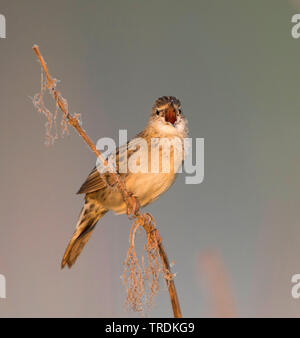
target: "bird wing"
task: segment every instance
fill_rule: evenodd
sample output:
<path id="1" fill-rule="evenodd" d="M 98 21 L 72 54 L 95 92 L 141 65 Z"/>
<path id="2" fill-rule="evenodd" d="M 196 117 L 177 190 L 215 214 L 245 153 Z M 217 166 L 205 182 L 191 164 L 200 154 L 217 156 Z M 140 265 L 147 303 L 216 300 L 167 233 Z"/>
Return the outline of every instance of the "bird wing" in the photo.
<path id="1" fill-rule="evenodd" d="M 105 185 L 105 180 L 101 176 L 98 170 L 97 171 L 97 167 L 94 167 L 94 168 L 88 176 L 87 178 L 81 186 L 77 193 L 78 194 L 83 194 L 93 192 L 104 188 L 106 184 Z"/>
<path id="2" fill-rule="evenodd" d="M 78 191 L 77 194 L 83 194 L 90 193 L 95 191 L 100 190 L 106 187 L 108 182 L 109 182 L 109 186 L 110 184 L 111 186 L 110 181 L 114 181 L 110 178 L 111 174 L 107 172 L 103 174 L 102 174 L 97 170 L 97 166 L 94 167 L 94 168 L 88 176 L 87 178 Z M 125 155 L 127 150 L 127 159 L 135 152 L 139 149 L 138 148 L 130 150 L 128 150 L 128 146 L 129 142 L 128 142 L 122 146 L 117 148 L 115 153 L 114 154 L 108 156 L 115 156 L 116 158 L 115 162 L 116 164 L 116 169 L 118 172 L 119 164 L 119 160 L 123 161 L 123 156 Z M 121 174 L 122 176 L 126 176 L 125 174 Z"/>

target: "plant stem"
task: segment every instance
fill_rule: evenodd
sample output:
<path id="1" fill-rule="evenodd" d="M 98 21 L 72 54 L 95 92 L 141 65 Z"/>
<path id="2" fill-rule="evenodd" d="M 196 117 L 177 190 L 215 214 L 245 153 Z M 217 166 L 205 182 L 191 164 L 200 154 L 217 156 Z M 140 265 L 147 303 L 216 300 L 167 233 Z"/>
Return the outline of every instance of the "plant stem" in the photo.
<path id="1" fill-rule="evenodd" d="M 47 80 L 47 87 L 70 125 L 73 126 L 89 147 L 94 152 L 97 157 L 105 166 L 109 167 L 109 163 L 105 159 L 101 153 L 82 128 L 79 123 L 77 118 L 73 117 L 68 111 L 67 105 L 65 100 L 56 88 L 56 80 L 52 78 L 49 72 L 44 59 L 39 50 L 38 46 L 34 44 L 33 49 L 39 60 Z M 164 277 L 167 283 L 170 299 L 172 305 L 173 313 L 175 318 L 181 318 L 182 316 L 179 302 L 173 278 L 171 277 L 169 261 L 161 241 L 158 243 L 159 255 L 164 267 L 165 275 Z M 140 212 L 138 204 L 134 196 L 130 194 L 127 190 L 124 182 L 119 175 L 111 170 L 111 174 L 115 181 L 129 210 L 133 211 L 131 215 L 135 218 L 138 217 L 144 218 L 144 215 Z M 158 231 L 153 224 L 150 224 L 145 221 L 143 227 L 147 234 L 154 231 Z"/>

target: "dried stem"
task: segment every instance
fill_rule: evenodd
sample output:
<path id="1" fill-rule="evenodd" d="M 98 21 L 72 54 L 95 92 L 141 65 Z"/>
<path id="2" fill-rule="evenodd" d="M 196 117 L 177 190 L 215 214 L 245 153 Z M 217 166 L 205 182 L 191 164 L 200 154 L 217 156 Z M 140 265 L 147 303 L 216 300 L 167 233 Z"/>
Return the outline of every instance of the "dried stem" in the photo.
<path id="1" fill-rule="evenodd" d="M 155 227 L 155 223 L 153 217 L 148 214 L 142 214 L 137 201 L 134 196 L 127 191 L 125 183 L 117 173 L 113 172 L 113 168 L 110 168 L 109 164 L 85 132 L 81 127 L 76 115 L 72 116 L 68 111 L 67 101 L 63 98 L 58 90 L 56 90 L 56 79 L 51 77 L 44 59 L 39 50 L 38 46 L 34 44 L 33 49 L 39 60 L 46 77 L 46 85 L 49 91 L 55 100 L 57 105 L 63 113 L 64 117 L 68 124 L 75 128 L 76 130 L 101 162 L 110 170 L 110 174 L 114 180 L 126 204 L 127 204 L 128 216 L 136 219 L 136 226 L 131 229 L 130 237 L 129 254 L 131 260 L 133 256 L 134 263 L 138 270 L 134 269 L 135 273 L 140 274 L 138 279 L 132 279 L 142 282 L 140 266 L 135 253 L 134 244 L 135 234 L 139 226 L 142 226 L 146 232 L 147 236 L 147 245 L 148 255 L 153 255 L 153 249 L 157 251 L 163 266 L 164 276 L 167 283 L 174 316 L 176 318 L 182 317 L 180 306 L 173 279 L 174 275 L 171 274 L 169 262 L 160 237 L 158 231 Z M 143 286 L 139 285 L 139 290 L 143 290 Z M 130 291 L 135 292 L 135 289 Z"/>

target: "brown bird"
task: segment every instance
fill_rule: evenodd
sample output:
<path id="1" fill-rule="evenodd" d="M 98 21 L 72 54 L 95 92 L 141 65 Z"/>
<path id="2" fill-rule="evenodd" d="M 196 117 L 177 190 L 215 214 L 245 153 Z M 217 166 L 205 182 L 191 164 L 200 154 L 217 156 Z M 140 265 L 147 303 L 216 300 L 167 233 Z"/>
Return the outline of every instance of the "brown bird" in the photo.
<path id="1" fill-rule="evenodd" d="M 169 189 L 175 180 L 177 171 L 184 159 L 183 139 L 187 136 L 187 121 L 182 112 L 180 100 L 172 96 L 164 96 L 157 99 L 153 105 L 149 120 L 144 130 L 132 140 L 125 145 L 117 149 L 111 157 L 115 159 L 116 164 L 115 168 L 125 183 L 127 191 L 135 196 L 140 206 L 142 207 L 152 202 Z M 68 245 L 61 263 L 63 269 L 67 263 L 69 268 L 73 265 L 90 237 L 98 221 L 110 210 L 117 214 L 127 213 L 127 207 L 111 176 L 108 172 L 103 172 L 96 166 L 79 189 L 78 194 L 85 194 L 85 203 L 79 216 L 78 222 L 71 240 Z M 142 147 L 140 140 L 144 140 L 146 147 Z M 125 164 L 127 171 L 119 170 Z M 133 169 L 137 166 L 138 170 L 131 170 L 130 165 Z M 164 147 L 169 142 L 170 147 Z"/>

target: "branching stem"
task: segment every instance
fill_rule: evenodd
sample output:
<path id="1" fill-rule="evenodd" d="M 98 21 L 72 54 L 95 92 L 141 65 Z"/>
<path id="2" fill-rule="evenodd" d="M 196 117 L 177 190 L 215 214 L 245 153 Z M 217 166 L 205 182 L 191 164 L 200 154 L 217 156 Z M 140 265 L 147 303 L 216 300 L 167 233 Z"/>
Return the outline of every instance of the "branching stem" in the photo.
<path id="1" fill-rule="evenodd" d="M 180 306 L 172 274 L 171 273 L 169 261 L 165 251 L 159 234 L 152 216 L 148 214 L 143 215 L 139 209 L 139 205 L 134 196 L 127 191 L 125 183 L 118 174 L 110 170 L 111 174 L 117 185 L 127 206 L 128 212 L 128 216 L 138 219 L 139 223 L 143 227 L 147 234 L 157 246 L 159 254 L 164 270 L 164 277 L 167 283 L 174 316 L 176 318 L 182 317 Z M 57 105 L 62 112 L 69 125 L 75 128 L 79 134 L 101 162 L 110 169 L 109 164 L 88 136 L 81 126 L 77 118 L 72 116 L 68 111 L 67 103 L 58 90 L 56 90 L 56 79 L 52 78 L 49 72 L 45 61 L 39 50 L 38 46 L 34 44 L 33 49 L 39 60 L 46 77 L 46 85 L 55 100 Z M 134 247 L 135 229 L 132 238 L 131 236 L 132 242 L 129 244 Z M 152 236 L 157 236 L 160 240 L 158 241 Z M 151 220 L 149 222 L 149 216 Z"/>

